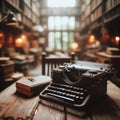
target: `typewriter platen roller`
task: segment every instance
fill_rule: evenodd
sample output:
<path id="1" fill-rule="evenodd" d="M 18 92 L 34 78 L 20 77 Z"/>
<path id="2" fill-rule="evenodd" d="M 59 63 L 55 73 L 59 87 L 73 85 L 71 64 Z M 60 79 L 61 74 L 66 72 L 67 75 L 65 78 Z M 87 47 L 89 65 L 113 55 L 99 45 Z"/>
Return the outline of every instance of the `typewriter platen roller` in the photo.
<path id="1" fill-rule="evenodd" d="M 55 68 L 52 72 L 52 76 L 53 80 L 52 83 L 47 86 L 40 94 L 40 98 L 46 100 L 58 103 L 64 105 L 77 108 L 84 108 L 89 102 L 91 98 L 98 97 L 96 98 L 102 97 L 106 95 L 107 85 L 107 80 L 111 78 L 109 77 L 112 77 L 114 73 L 114 70 L 111 65 L 107 64 L 96 63 L 84 61 L 78 61 L 78 62 L 71 64 L 66 64 L 57 68 Z"/>

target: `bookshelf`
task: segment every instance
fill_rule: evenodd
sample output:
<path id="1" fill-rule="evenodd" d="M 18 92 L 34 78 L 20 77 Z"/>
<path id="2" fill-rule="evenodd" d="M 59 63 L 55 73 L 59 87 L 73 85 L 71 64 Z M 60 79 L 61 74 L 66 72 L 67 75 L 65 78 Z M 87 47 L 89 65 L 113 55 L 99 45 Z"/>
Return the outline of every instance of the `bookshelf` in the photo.
<path id="1" fill-rule="evenodd" d="M 40 9 L 39 11 L 40 4 L 39 6 L 40 2 L 38 0 L 34 1 L 36 0 L 28 0 L 30 1 L 22 0 L 1 0 L 0 3 L 1 4 L 0 7 L 1 9 L 0 10 L 4 13 L 8 13 L 10 11 L 14 13 L 16 17 L 19 21 L 20 22 L 26 27 L 26 26 L 30 27 L 31 25 L 31 27 L 36 24 L 39 24 L 39 17 L 40 13 L 39 15 L 40 11 L 39 13 Z"/>
<path id="2" fill-rule="evenodd" d="M 120 36 L 120 22 L 119 24 L 120 18 L 120 0 L 93 0 L 85 1 L 83 0 L 82 4 L 82 8 L 81 9 L 82 13 L 80 19 L 81 26 L 80 31 L 81 36 L 85 36 L 84 35 L 89 33 L 90 32 L 94 34 L 94 35 L 98 37 L 99 36 L 98 40 L 99 38 L 100 40 L 101 34 L 101 30 L 104 25 L 107 30 L 110 36 L 110 39 L 116 35 Z"/>
<path id="3" fill-rule="evenodd" d="M 39 0 L 27 0 L 29 1 L 25 0 L 0 0 L 0 19 L 5 16 L 8 12 L 12 12 L 15 16 L 19 22 L 19 26 L 13 28 L 15 28 L 12 33 L 12 30 L 11 29 L 5 28 L 6 30 L 5 33 L 6 34 L 5 43 L 8 44 L 9 42 L 9 34 L 12 34 L 14 40 L 12 48 L 13 47 L 15 46 L 14 42 L 15 44 L 15 38 L 19 36 L 19 34 L 23 33 L 24 32 L 27 37 L 30 33 L 31 32 L 31 36 L 34 34 L 31 31 L 32 31 L 32 27 L 35 25 L 38 25 L 40 22 L 39 15 L 40 17 L 40 4 Z M 4 30 L 2 29 L 5 29 L 0 27 L 0 31 Z M 31 38 L 29 41 L 31 42 Z M 10 46 L 9 44 L 8 47 Z"/>

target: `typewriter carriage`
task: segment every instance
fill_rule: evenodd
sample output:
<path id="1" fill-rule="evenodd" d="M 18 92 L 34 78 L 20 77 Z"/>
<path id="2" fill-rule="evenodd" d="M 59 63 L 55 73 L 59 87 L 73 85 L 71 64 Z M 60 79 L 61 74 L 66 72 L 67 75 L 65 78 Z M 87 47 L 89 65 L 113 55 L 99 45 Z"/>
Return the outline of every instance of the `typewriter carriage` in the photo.
<path id="1" fill-rule="evenodd" d="M 108 64 L 97 63 L 81 61 L 82 62 L 71 64 L 66 64 L 57 68 L 55 68 L 52 72 L 52 76 L 54 84 L 55 83 L 66 84 L 78 87 L 82 87 L 88 90 L 92 96 L 101 97 L 106 95 L 107 87 L 107 80 L 112 79 L 114 69 Z M 90 69 L 89 65 L 92 64 L 92 66 Z M 94 69 L 92 68 L 93 66 L 94 68 Z M 87 66 L 88 64 L 88 68 Z M 82 65 L 82 69 L 81 67 Z"/>

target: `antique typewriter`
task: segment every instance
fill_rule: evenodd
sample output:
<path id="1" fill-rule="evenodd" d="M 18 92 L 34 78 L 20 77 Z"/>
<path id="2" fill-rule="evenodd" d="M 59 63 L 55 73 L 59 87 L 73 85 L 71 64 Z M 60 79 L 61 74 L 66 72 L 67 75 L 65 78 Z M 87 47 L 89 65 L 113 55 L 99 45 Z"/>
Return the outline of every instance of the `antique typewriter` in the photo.
<path id="1" fill-rule="evenodd" d="M 53 80 L 52 81 L 39 95 L 40 99 L 43 99 L 52 102 L 62 105 L 71 107 L 77 109 L 84 109 L 90 102 L 92 98 L 98 99 L 102 97 L 106 96 L 107 82 L 113 75 L 114 74 L 114 70 L 111 65 L 107 64 L 97 63 L 85 61 L 78 61 L 78 62 L 70 64 L 66 64 L 57 68 L 55 68 L 52 72 L 52 76 Z"/>

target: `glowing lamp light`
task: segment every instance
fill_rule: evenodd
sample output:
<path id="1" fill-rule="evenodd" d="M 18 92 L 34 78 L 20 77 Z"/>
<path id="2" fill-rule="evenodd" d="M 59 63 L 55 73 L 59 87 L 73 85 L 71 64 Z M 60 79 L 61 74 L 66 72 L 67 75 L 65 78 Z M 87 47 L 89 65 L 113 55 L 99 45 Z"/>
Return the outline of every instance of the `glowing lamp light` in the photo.
<path id="1" fill-rule="evenodd" d="M 115 43 L 118 47 L 120 41 L 120 37 L 118 36 L 116 36 L 115 39 Z"/>
<path id="2" fill-rule="evenodd" d="M 22 47 L 23 43 L 23 39 L 21 38 L 17 38 L 19 39 L 16 39 L 15 43 L 16 47 Z"/>
<path id="3" fill-rule="evenodd" d="M 3 35 L 1 31 L 0 33 L 0 37 L 4 36 Z"/>
<path id="4" fill-rule="evenodd" d="M 90 35 L 89 42 L 90 43 L 92 44 L 96 42 L 95 36 L 94 35 Z"/>
<path id="5" fill-rule="evenodd" d="M 2 32 L 0 32 L 0 48 L 2 48 L 4 43 L 4 33 Z"/>
<path id="6" fill-rule="evenodd" d="M 2 32 L 0 32 L 0 39 L 3 39 L 4 37 L 4 33 Z"/>
<path id="7" fill-rule="evenodd" d="M 25 35 L 22 34 L 21 37 L 22 39 L 26 39 Z"/>
<path id="8" fill-rule="evenodd" d="M 75 42 L 71 44 L 71 48 L 74 50 L 76 50 L 78 47 L 78 43 Z"/>
<path id="9" fill-rule="evenodd" d="M 21 38 L 23 42 L 23 44 L 26 43 L 27 40 L 25 35 L 23 34 L 22 33 Z"/>

